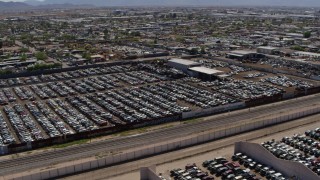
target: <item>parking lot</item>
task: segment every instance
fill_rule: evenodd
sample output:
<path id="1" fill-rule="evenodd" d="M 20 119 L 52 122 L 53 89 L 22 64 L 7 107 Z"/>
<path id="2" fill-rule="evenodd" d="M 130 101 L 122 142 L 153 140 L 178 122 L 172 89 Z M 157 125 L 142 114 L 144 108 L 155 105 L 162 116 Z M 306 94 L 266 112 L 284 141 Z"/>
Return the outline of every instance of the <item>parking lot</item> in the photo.
<path id="1" fill-rule="evenodd" d="M 159 174 L 164 179 L 173 179 L 177 180 L 194 179 L 213 179 L 231 179 L 264 179 L 281 180 L 290 179 L 290 177 L 286 177 L 281 173 L 268 164 L 264 164 L 263 162 L 259 162 L 244 153 L 236 153 L 228 152 L 234 155 L 226 155 L 225 150 L 217 150 L 220 151 L 219 155 L 225 155 L 203 160 L 202 165 L 194 163 L 188 164 L 183 168 L 175 168 Z M 265 148 L 278 158 L 290 161 L 294 161 L 302 164 L 311 169 L 316 174 L 320 175 L 320 163 L 319 159 L 320 155 L 320 132 L 320 128 L 314 128 L 316 125 L 307 125 L 306 127 L 302 127 L 297 130 L 290 130 L 293 135 L 281 138 L 282 135 L 288 135 L 288 133 L 283 132 L 276 136 L 272 136 L 273 139 L 267 140 L 261 143 L 261 140 L 255 140 L 256 143 L 260 143 Z M 197 171 L 198 166 L 201 171 Z M 269 138 L 261 138 L 265 140 Z"/>
<path id="2" fill-rule="evenodd" d="M 250 69 L 215 61 L 200 61 L 206 66 L 228 70 L 230 77 L 205 83 L 199 79 L 190 77 L 178 70 L 156 63 L 140 63 L 136 65 L 127 65 L 91 68 L 34 76 L 0 80 L 0 102 L 2 110 L 0 114 L 1 126 L 3 130 L 0 141 L 3 144 L 11 144 L 35 141 L 79 133 L 83 133 L 104 128 L 111 128 L 145 122 L 150 122 L 154 120 L 180 116 L 185 112 L 207 109 L 238 102 L 281 95 L 286 92 L 286 86 L 298 86 L 302 88 L 314 87 L 311 83 L 282 76 L 267 76 L 260 72 L 254 72 Z M 247 73 L 245 78 L 240 79 L 236 77 L 242 73 Z"/>
<path id="3" fill-rule="evenodd" d="M 170 171 L 179 168 L 184 170 L 186 165 L 195 163 L 200 169 L 208 173 L 208 175 L 212 176 L 209 171 L 202 167 L 202 163 L 208 160 L 213 160 L 216 158 L 223 157 L 227 159 L 228 161 L 232 161 L 232 156 L 234 153 L 234 146 L 232 145 L 221 148 L 215 149 L 211 151 L 191 156 L 187 156 L 189 154 L 186 152 L 191 152 L 195 150 L 202 149 L 209 145 L 205 144 L 181 150 L 176 153 L 186 154 L 186 158 L 178 159 L 173 161 L 164 155 L 160 155 L 153 158 L 146 159 L 145 162 L 150 164 L 151 162 L 157 165 L 156 170 L 157 174 L 169 179 L 174 180 L 170 175 Z M 287 130 L 274 134 L 247 141 L 253 143 L 260 143 L 268 141 L 273 139 L 280 140 L 284 137 L 288 136 L 289 137 L 294 136 L 294 134 L 303 134 L 309 130 L 314 130 L 315 128 L 320 126 L 320 122 L 317 122 L 310 124 Z M 94 171 L 90 173 L 93 179 L 101 179 L 104 177 L 108 177 L 102 179 L 118 180 L 125 180 L 129 178 L 135 179 L 139 179 L 140 173 L 138 170 L 115 176 L 111 177 L 104 173 L 109 172 L 107 167 L 100 170 Z M 81 177 L 85 177 L 85 175 L 75 175 L 65 179 L 81 179 Z M 157 158 L 162 158 L 166 159 L 166 162 L 162 164 L 157 164 Z M 214 147 L 217 145 L 229 140 L 225 140 L 214 142 L 210 145 Z M 251 172 L 255 174 L 257 178 L 267 179 L 263 177 L 253 169 Z M 305 120 L 310 118 L 315 120 L 319 118 L 319 114 L 314 117 L 308 117 L 300 120 Z M 126 166 L 137 166 L 137 162 L 132 162 Z M 241 169 L 248 169 L 236 161 L 235 162 L 240 164 Z M 215 179 L 221 179 L 221 176 L 219 177 L 214 176 Z M 246 136 L 250 136 L 249 132 Z M 111 170 L 116 171 L 116 168 Z M 124 168 L 120 166 L 119 169 Z"/>
<path id="4" fill-rule="evenodd" d="M 290 137 L 284 137 L 280 140 L 272 140 L 264 142 L 261 145 L 269 151 L 274 155 L 279 158 L 291 161 L 295 161 L 303 164 L 317 174 L 320 175 L 320 163 L 319 159 L 320 155 L 320 136 L 319 131 L 320 133 L 320 128 L 307 130 L 304 134 L 295 134 Z"/>

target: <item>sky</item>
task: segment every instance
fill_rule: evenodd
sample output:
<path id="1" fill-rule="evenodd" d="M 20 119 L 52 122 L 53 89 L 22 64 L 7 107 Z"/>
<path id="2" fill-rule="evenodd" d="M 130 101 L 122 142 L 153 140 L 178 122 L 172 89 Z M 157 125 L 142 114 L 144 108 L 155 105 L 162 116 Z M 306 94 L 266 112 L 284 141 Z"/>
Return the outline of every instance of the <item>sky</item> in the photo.
<path id="1" fill-rule="evenodd" d="M 49 3 L 56 3 L 58 4 L 63 3 L 86 4 L 93 3 L 91 4 L 98 5 L 153 5 L 206 5 L 247 5 L 256 6 L 254 5 L 263 6 L 301 6 L 316 7 L 320 7 L 320 0 L 88 0 L 90 1 L 84 0 L 40 0 Z M 0 1 L 9 2 L 9 1 L 20 2 L 27 1 L 25 0 L 0 0 Z M 33 2 L 36 0 L 32 0 Z"/>
<path id="2" fill-rule="evenodd" d="M 25 0 L 0 0 L 0 1 L 7 2 L 23 2 Z"/>

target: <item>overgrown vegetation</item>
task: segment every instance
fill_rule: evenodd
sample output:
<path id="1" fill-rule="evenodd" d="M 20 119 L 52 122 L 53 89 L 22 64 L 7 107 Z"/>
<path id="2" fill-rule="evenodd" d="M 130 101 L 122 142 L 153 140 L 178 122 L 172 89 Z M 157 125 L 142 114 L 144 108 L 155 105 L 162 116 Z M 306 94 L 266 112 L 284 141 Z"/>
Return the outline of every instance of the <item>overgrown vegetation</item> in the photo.
<path id="1" fill-rule="evenodd" d="M 45 64 L 41 63 L 42 64 L 37 64 L 33 66 L 28 68 L 27 70 L 30 71 L 43 70 L 50 69 L 61 68 L 62 66 L 62 64 L 60 63 L 49 64 Z"/>

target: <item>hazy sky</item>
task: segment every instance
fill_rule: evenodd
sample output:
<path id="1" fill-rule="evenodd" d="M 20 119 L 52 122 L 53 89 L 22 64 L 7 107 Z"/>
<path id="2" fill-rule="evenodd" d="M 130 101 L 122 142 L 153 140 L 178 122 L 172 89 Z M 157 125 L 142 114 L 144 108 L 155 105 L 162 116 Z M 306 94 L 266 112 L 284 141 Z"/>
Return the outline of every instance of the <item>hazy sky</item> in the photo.
<path id="1" fill-rule="evenodd" d="M 320 0 L 40 0 L 45 1 L 51 3 L 55 3 L 59 4 L 63 3 L 84 4 L 105 5 L 201 5 L 238 5 L 247 5 L 256 6 L 254 5 L 263 6 L 301 6 L 316 7 L 320 7 Z M 6 2 L 12 1 L 19 2 L 27 1 L 25 0 L 0 0 Z M 37 1 L 35 0 L 31 0 L 32 2 Z"/>

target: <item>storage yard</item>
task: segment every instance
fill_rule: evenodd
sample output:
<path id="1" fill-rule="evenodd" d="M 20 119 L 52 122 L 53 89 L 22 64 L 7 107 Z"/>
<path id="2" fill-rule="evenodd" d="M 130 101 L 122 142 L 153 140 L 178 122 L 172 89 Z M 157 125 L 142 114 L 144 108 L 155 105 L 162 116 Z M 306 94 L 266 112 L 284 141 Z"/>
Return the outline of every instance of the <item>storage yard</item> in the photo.
<path id="1" fill-rule="evenodd" d="M 106 168 L 94 171 L 59 179 L 77 180 L 86 177 L 91 177 L 95 179 L 125 180 L 129 178 L 135 179 L 139 179 L 140 175 L 138 169 L 131 172 L 126 170 L 122 175 L 121 171 L 127 167 L 142 165 L 140 166 L 144 167 L 153 163 L 158 165 L 156 167 L 156 173 L 164 178 L 169 179 L 175 179 L 172 177 L 170 177 L 170 171 L 176 169 L 180 169 L 185 170 L 186 165 L 192 165 L 195 163 L 198 168 L 209 176 L 214 177 L 214 179 L 222 179 L 221 175 L 217 177 L 215 174 L 211 174 L 207 167 L 203 167 L 203 162 L 209 162 L 214 164 L 213 161 L 216 157 L 218 159 L 222 157 L 226 159 L 227 161 L 232 162 L 233 158 L 231 157 L 238 152 L 234 153 L 234 145 L 228 145 L 225 143 L 231 141 L 227 139 L 236 139 L 234 136 L 229 138 L 210 143 L 192 147 L 178 151 L 171 155 L 173 159 L 178 154 L 184 154 L 186 158 L 171 160 L 168 154 L 160 155 L 146 159 L 140 160 L 137 162 L 133 162 L 122 165 L 117 166 L 113 168 Z M 289 136 L 294 136 L 295 134 L 299 134 L 303 135 L 306 131 L 309 132 L 308 130 L 313 130 L 320 125 L 318 121 L 315 120 L 319 118 L 319 115 L 315 115 L 314 117 L 308 117 L 300 120 L 303 121 L 313 118 L 315 123 L 297 127 L 292 129 L 281 132 L 258 138 L 253 137 L 252 133 L 248 133 L 242 134 L 243 138 L 247 139 L 247 142 L 259 144 L 273 139 L 280 140 L 284 137 Z M 249 163 L 249 167 L 244 166 L 245 163 L 241 164 L 235 159 L 235 165 L 239 164 L 240 166 L 238 173 L 242 170 L 250 171 L 250 173 L 255 175 L 256 178 L 266 179 L 266 176 L 261 176 L 259 171 L 255 170 L 257 168 L 250 167 L 250 164 L 255 164 L 255 167 L 261 167 L 259 164 L 267 166 L 268 164 L 264 164 L 255 160 L 256 163 Z M 158 164 L 156 159 L 165 159 L 164 163 Z M 192 153 L 194 151 L 198 151 L 201 153 L 190 156 L 188 153 Z M 208 152 L 203 149 L 207 149 L 209 145 L 213 150 Z M 284 174 L 280 172 L 283 177 L 287 177 Z M 247 154 L 247 159 L 250 159 L 250 157 Z M 273 168 L 269 164 L 269 168 Z M 251 157 L 252 161 L 255 159 Z M 285 126 L 284 124 L 279 126 Z M 277 171 L 277 169 L 273 169 L 274 170 Z M 109 174 L 114 174 L 113 176 Z"/>
<path id="2" fill-rule="evenodd" d="M 265 77 L 266 73 L 256 71 L 250 74 L 250 69 L 218 61 L 209 60 L 191 61 L 174 59 L 175 63 L 173 68 L 161 63 L 137 63 L 82 69 L 57 73 L 42 74 L 37 76 L 21 77 L 1 80 L 0 102 L 2 107 L 1 116 L 1 145 L 9 145 L 8 153 L 15 152 L 16 145 L 32 143 L 33 147 L 40 147 L 46 144 L 46 140 L 51 140 L 50 142 L 62 142 L 61 137 L 68 141 L 68 136 L 72 139 L 77 139 L 94 135 L 106 134 L 125 129 L 180 120 L 194 117 L 228 111 L 235 109 L 267 103 L 293 97 L 297 95 L 315 93 L 309 90 L 319 86 L 319 82 L 308 79 L 289 77 L 282 75 L 269 75 Z M 188 68 L 191 64 L 198 67 L 202 65 L 212 68 L 220 67 L 219 72 L 225 72 L 229 77 L 220 77 L 221 73 L 212 81 L 205 81 L 190 75 Z M 237 73 L 248 72 L 242 79 Z M 179 70 L 182 65 L 183 70 Z"/>
<path id="3" fill-rule="evenodd" d="M 285 176 L 286 172 L 281 172 L 281 169 L 278 169 L 270 164 L 256 160 L 245 153 L 241 152 L 236 152 L 230 157 L 217 157 L 203 161 L 201 166 L 194 163 L 188 164 L 183 168 L 177 168 L 170 170 L 166 178 L 161 174 L 162 179 L 169 179 L 168 176 L 169 176 L 176 180 L 181 180 L 193 178 L 202 180 L 221 179 L 225 180 L 238 179 L 262 179 L 283 180 L 293 178 L 290 176 Z M 280 140 L 273 139 L 261 143 L 261 146 L 271 153 L 277 158 L 300 163 L 311 170 L 318 175 L 320 175 L 319 162 L 319 128 L 308 130 L 301 134 L 295 134 L 291 137 L 284 137 Z M 282 168 L 289 169 L 293 167 L 284 167 Z"/>

